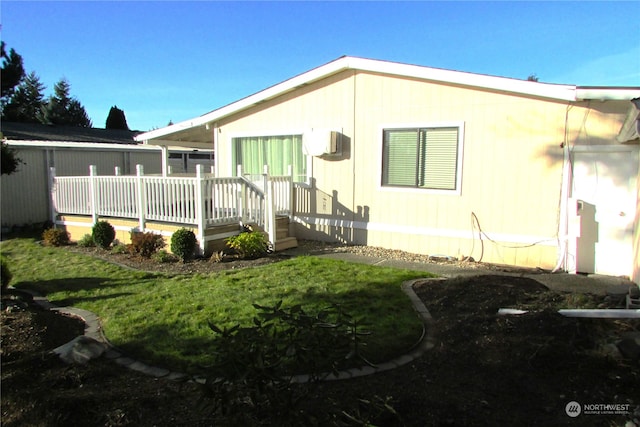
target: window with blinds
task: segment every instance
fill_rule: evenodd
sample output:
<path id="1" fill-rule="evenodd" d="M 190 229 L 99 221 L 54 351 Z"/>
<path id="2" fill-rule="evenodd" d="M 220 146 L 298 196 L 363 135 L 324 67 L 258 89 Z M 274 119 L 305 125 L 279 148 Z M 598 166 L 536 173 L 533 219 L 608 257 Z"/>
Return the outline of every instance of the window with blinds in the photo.
<path id="1" fill-rule="evenodd" d="M 383 145 L 382 186 L 388 186 L 407 187 L 444 190 L 456 190 L 458 171 L 458 151 L 459 127 L 443 127 L 439 128 L 394 129 L 384 130 Z"/>

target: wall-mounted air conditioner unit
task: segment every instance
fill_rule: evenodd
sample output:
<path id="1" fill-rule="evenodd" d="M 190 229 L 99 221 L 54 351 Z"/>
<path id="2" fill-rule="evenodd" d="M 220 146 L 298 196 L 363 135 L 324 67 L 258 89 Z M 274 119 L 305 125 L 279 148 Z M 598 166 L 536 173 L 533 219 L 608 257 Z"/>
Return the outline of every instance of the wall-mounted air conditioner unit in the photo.
<path id="1" fill-rule="evenodd" d="M 313 129 L 304 133 L 303 140 L 303 150 L 304 154 L 312 156 L 335 155 L 340 153 L 341 132 L 324 129 Z"/>

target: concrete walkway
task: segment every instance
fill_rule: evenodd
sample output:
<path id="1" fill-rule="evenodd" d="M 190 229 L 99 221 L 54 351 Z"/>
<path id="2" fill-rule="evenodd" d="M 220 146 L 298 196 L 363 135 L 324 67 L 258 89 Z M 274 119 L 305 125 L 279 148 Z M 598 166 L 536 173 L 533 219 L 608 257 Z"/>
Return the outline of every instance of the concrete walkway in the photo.
<path id="1" fill-rule="evenodd" d="M 470 277 L 480 275 L 507 275 L 531 278 L 556 291 L 567 292 L 592 293 L 598 295 L 610 294 L 617 295 L 624 295 L 631 292 L 636 295 L 640 295 L 640 287 L 628 279 L 617 277 L 593 274 L 587 275 L 562 273 L 564 272 L 553 273 L 532 269 L 520 269 L 514 268 L 515 272 L 506 267 L 502 270 L 485 268 L 476 266 L 467 268 L 461 267 L 457 264 L 414 262 L 366 256 L 345 252 L 328 252 L 314 255 L 315 256 L 372 265 L 424 271 L 446 278 L 463 277 Z M 286 251 L 294 256 L 299 254 L 294 250 Z"/>

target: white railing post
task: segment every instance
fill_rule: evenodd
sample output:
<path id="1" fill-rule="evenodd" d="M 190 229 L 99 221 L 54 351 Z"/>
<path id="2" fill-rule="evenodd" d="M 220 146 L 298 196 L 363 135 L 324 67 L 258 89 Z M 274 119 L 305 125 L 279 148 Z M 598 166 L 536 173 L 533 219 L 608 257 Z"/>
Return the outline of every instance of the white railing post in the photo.
<path id="1" fill-rule="evenodd" d="M 116 166 L 114 171 L 114 175 L 117 176 L 122 176 L 122 172 L 120 167 L 118 166 Z"/>
<path id="2" fill-rule="evenodd" d="M 145 187 L 143 179 L 144 171 L 144 166 L 140 164 L 136 164 L 136 182 L 138 197 L 137 204 L 138 202 L 138 209 L 139 231 L 143 232 L 145 228 L 146 202 L 147 204 Z"/>
<path id="3" fill-rule="evenodd" d="M 269 181 L 269 169 L 268 165 L 264 165 L 263 168 L 263 188 L 266 195 L 267 189 L 267 185 Z"/>
<path id="4" fill-rule="evenodd" d="M 55 176 L 56 172 L 55 167 L 50 167 L 49 170 L 48 186 L 49 194 L 49 211 L 50 217 L 52 224 L 55 224 L 57 219 L 56 202 L 55 192 L 56 192 Z"/>
<path id="5" fill-rule="evenodd" d="M 238 215 L 239 220 L 243 225 L 245 222 L 245 216 L 248 216 L 247 207 L 248 209 L 248 198 L 249 192 L 246 187 L 246 182 L 243 180 L 241 180 L 239 189 L 237 193 L 238 195 L 238 203 L 237 205 L 239 210 Z M 242 179 L 242 166 L 237 164 L 237 176 Z"/>
<path id="6" fill-rule="evenodd" d="M 199 244 L 200 254 L 204 256 L 205 246 L 205 228 L 206 224 L 205 217 L 205 200 L 204 169 L 203 165 L 196 165 L 196 213 L 197 233 L 197 237 Z"/>
<path id="7" fill-rule="evenodd" d="M 292 165 L 288 165 L 288 172 L 289 180 L 288 184 L 289 186 L 288 190 L 289 194 L 289 220 L 290 228 L 293 223 L 294 209 L 294 200 L 295 196 L 294 189 L 294 184 L 293 169 Z"/>
<path id="8" fill-rule="evenodd" d="M 269 172 L 268 165 L 264 165 L 264 175 L 263 173 L 264 181 L 265 207 L 265 227 L 268 234 L 269 241 L 275 246 L 276 240 L 276 225 L 275 205 L 273 183 L 269 178 Z"/>
<path id="9" fill-rule="evenodd" d="M 89 189 L 90 192 L 91 210 L 92 221 L 94 225 L 98 222 L 98 218 L 97 209 L 98 198 L 96 193 L 97 167 L 96 165 L 90 165 L 89 172 L 90 172 Z"/>

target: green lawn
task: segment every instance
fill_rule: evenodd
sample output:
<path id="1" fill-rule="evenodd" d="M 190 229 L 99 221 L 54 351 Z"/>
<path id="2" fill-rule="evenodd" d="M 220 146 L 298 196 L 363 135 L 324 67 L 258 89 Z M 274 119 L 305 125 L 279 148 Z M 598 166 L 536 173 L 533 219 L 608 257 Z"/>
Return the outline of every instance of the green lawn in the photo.
<path id="1" fill-rule="evenodd" d="M 301 257 L 260 267 L 201 275 L 172 275 L 137 272 L 62 248 L 43 247 L 30 239 L 13 239 L 1 243 L 0 252 L 9 259 L 9 267 L 13 275 L 12 286 L 38 291 L 56 305 L 80 307 L 96 313 L 102 320 L 106 335 L 112 343 L 130 355 L 155 365 L 195 372 L 199 366 L 208 364 L 215 348 L 214 335 L 208 326 L 209 321 L 219 326 L 250 325 L 256 312 L 252 304 L 271 305 L 282 299 L 284 307 L 300 304 L 307 313 L 314 313 L 332 304 L 339 304 L 371 333 L 364 355 L 374 361 L 382 361 L 402 353 L 417 341 L 421 333 L 421 323 L 412 309 L 410 301 L 401 290 L 401 282 L 427 276 L 425 272 L 385 268 L 311 257 Z"/>

